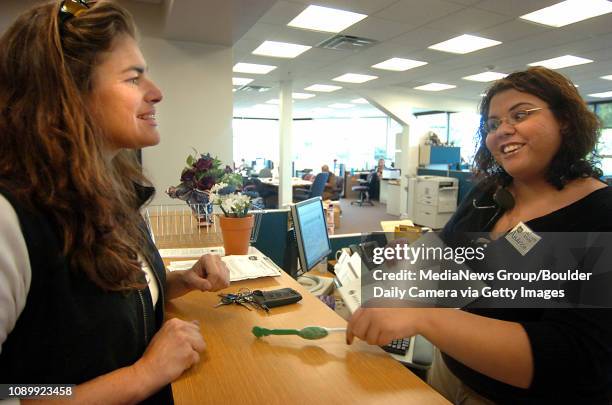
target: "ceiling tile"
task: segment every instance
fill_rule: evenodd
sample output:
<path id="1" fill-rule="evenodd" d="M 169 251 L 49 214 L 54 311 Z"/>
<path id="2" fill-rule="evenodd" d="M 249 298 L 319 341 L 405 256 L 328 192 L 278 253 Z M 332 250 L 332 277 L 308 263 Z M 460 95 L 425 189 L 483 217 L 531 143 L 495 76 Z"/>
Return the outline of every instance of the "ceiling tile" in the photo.
<path id="1" fill-rule="evenodd" d="M 427 25 L 429 28 L 440 29 L 459 32 L 462 33 L 469 33 L 474 34 L 480 30 L 512 20 L 511 17 L 506 16 L 488 11 L 476 9 L 477 8 L 468 8 L 456 12 L 436 20 Z M 493 39 L 497 38 L 489 38 Z"/>
<path id="2" fill-rule="evenodd" d="M 375 17 L 369 17 L 341 32 L 343 34 L 361 37 L 383 41 L 393 38 L 416 28 L 416 26 L 414 25 L 399 23 Z"/>
<path id="3" fill-rule="evenodd" d="M 600 35 L 610 33 L 612 32 L 612 14 L 608 14 L 599 16 L 563 27 L 561 28 L 567 31 L 578 33 L 588 32 L 590 36 L 591 35 Z"/>
<path id="4" fill-rule="evenodd" d="M 427 3 L 415 4 L 417 2 L 409 0 L 399 0 L 398 2 L 377 13 L 375 17 L 385 18 L 393 21 L 415 25 L 422 25 L 434 20 L 445 16 L 459 10 L 464 7 L 460 5 L 446 1 L 440 0 L 427 0 Z"/>
<path id="5" fill-rule="evenodd" d="M 513 0 L 509 1 L 491 0 L 484 0 L 476 5 L 477 8 L 490 11 L 497 13 L 506 15 L 517 18 L 521 16 L 548 6 L 558 3 L 560 0 Z"/>
<path id="6" fill-rule="evenodd" d="M 489 38 L 504 42 L 504 43 L 519 39 L 531 35 L 542 34 L 542 33 L 552 29 L 544 26 L 527 22 L 522 20 L 517 19 L 497 25 L 479 31 L 479 35 Z"/>
<path id="7" fill-rule="evenodd" d="M 294 1 L 308 5 L 313 4 L 326 7 L 335 8 L 348 11 L 371 15 L 398 1 L 396 0 L 318 0 L 313 2 L 312 0 L 294 0 Z"/>

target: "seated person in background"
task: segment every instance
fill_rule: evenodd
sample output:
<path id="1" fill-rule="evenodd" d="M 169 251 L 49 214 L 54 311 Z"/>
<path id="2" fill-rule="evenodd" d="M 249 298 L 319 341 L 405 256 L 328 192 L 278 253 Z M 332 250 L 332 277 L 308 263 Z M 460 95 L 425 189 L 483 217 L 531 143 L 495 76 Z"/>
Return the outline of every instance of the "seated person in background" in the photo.
<path id="1" fill-rule="evenodd" d="M 330 173 L 323 193 L 323 200 L 327 200 L 331 199 L 334 194 L 336 194 L 336 177 L 334 173 L 329 171 L 329 166 L 325 164 L 321 168 L 321 172 L 326 173 Z"/>
<path id="2" fill-rule="evenodd" d="M 347 342 L 357 336 L 371 344 L 382 345 L 401 337 L 421 334 L 438 348 L 429 376 L 429 383 L 449 400 L 456 403 L 561 404 L 609 404 L 612 397 L 612 311 L 608 308 L 501 308 L 361 308 L 353 314 L 347 328 Z M 612 232 L 612 189 L 600 181 L 601 174 L 591 157 L 600 133 L 600 123 L 569 80 L 556 72 L 538 66 L 497 80 L 487 91 L 480 105 L 481 123 L 475 163 L 481 179 L 454 214 L 442 232 L 443 239 L 448 240 L 463 232 L 489 232 L 500 236 L 522 222 L 541 237 L 546 232 Z M 477 210 L 475 201 L 493 202 L 493 192 L 504 187 L 514 198 L 514 206 L 497 214 Z"/>
<path id="3" fill-rule="evenodd" d="M 379 200 L 380 190 L 380 181 L 382 178 L 383 171 L 385 168 L 385 160 L 381 158 L 378 161 L 378 163 L 371 180 L 370 185 L 370 198 L 375 200 Z"/>
<path id="4" fill-rule="evenodd" d="M 378 164 L 376 170 L 377 175 L 380 180 L 382 177 L 383 171 L 385 168 L 385 160 L 381 158 L 381 159 L 378 160 Z"/>

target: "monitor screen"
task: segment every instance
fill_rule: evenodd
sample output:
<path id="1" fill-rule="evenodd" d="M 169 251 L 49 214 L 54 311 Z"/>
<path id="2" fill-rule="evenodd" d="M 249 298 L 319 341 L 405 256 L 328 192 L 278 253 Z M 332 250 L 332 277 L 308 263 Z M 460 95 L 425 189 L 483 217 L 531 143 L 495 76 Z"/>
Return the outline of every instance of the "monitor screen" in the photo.
<path id="1" fill-rule="evenodd" d="M 299 258 L 302 272 L 307 272 L 324 259 L 331 253 L 331 246 L 327 231 L 327 227 L 321 197 L 316 197 L 301 202 L 291 206 L 291 211 L 295 229 Z"/>
<path id="2" fill-rule="evenodd" d="M 401 169 L 383 169 L 382 175 L 382 179 L 400 179 L 401 175 Z"/>

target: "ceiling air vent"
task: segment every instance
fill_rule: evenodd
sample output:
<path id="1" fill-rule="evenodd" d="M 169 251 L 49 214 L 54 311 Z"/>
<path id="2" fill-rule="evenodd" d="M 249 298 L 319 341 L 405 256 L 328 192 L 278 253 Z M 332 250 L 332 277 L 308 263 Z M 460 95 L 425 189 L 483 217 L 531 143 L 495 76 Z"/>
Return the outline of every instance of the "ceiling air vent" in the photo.
<path id="1" fill-rule="evenodd" d="M 239 88 L 240 91 L 255 92 L 266 92 L 270 90 L 270 87 L 261 86 L 251 85 L 246 85 Z"/>
<path id="2" fill-rule="evenodd" d="M 336 35 L 316 45 L 316 47 L 321 48 L 339 50 L 345 50 L 356 51 L 364 49 L 373 45 L 377 44 L 379 41 L 371 39 L 352 36 L 346 35 Z"/>

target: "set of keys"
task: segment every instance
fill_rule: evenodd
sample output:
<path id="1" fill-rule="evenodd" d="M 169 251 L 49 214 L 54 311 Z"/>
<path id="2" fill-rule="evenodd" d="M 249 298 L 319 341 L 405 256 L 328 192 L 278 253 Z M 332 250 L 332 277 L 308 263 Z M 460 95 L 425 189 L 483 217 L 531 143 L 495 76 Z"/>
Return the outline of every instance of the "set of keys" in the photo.
<path id="1" fill-rule="evenodd" d="M 264 304 L 260 303 L 256 300 L 254 296 L 258 292 L 262 293 L 257 290 L 253 292 L 246 288 L 244 288 L 239 290 L 237 294 L 218 294 L 220 301 L 214 307 L 216 308 L 221 306 L 233 304 L 237 304 L 242 306 L 246 308 L 250 311 L 254 308 L 263 310 L 267 313 L 270 311 L 269 307 Z"/>

